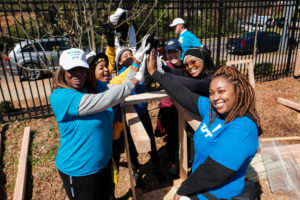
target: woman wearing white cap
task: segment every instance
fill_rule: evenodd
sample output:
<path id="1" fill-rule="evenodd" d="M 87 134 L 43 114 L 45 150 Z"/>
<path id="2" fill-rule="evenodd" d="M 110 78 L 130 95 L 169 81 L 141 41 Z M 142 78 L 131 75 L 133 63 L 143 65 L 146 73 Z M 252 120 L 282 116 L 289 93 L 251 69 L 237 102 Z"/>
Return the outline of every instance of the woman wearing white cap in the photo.
<path id="1" fill-rule="evenodd" d="M 53 91 L 50 97 L 50 102 L 58 124 L 60 133 L 60 146 L 57 153 L 55 163 L 63 182 L 67 194 L 70 200 L 77 199 L 91 200 L 102 199 L 112 199 L 113 189 L 111 172 L 112 125 L 114 114 L 111 107 L 119 103 L 122 99 L 130 94 L 138 83 L 144 79 L 144 71 L 141 66 L 140 72 L 137 67 L 132 67 L 124 83 L 120 85 L 107 85 L 95 81 L 95 77 L 87 62 L 85 53 L 79 49 L 72 48 L 64 51 L 60 57 L 60 67 L 56 72 L 53 78 Z M 135 56 L 142 60 L 144 54 L 146 50 Z"/>

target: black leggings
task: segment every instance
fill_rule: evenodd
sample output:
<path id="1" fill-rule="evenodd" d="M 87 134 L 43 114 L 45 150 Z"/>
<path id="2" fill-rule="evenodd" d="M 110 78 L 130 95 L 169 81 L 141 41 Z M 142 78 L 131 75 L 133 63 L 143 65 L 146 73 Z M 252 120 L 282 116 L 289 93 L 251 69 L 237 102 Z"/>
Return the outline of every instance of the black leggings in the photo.
<path id="1" fill-rule="evenodd" d="M 68 197 L 71 200 L 112 200 L 113 198 L 113 187 L 111 167 L 111 161 L 106 167 L 99 172 L 94 174 L 89 175 L 80 177 L 70 176 L 58 170 L 61 178 L 63 182 L 64 187 Z"/>
<path id="2" fill-rule="evenodd" d="M 179 147 L 178 140 L 178 114 L 177 110 L 174 105 L 171 107 L 166 107 L 160 108 L 160 109 L 158 114 L 161 119 L 161 123 L 163 127 L 166 131 L 167 137 L 167 149 L 168 161 L 172 163 L 178 163 L 178 145 Z"/>

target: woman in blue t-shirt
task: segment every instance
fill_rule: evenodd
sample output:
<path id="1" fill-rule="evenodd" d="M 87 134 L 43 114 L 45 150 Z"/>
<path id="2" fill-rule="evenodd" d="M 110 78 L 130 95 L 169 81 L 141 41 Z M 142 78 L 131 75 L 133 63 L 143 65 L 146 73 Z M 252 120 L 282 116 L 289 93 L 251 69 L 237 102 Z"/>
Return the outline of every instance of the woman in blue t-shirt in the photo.
<path id="1" fill-rule="evenodd" d="M 60 67 L 53 76 L 53 91 L 50 97 L 50 102 L 58 124 L 60 135 L 60 144 L 56 158 L 55 163 L 63 182 L 68 198 L 72 200 L 75 199 L 94 200 L 101 199 L 105 200 L 112 199 L 113 189 L 111 173 L 111 166 L 112 132 L 114 113 L 111 107 L 119 103 L 134 90 L 135 86 L 144 79 L 144 71 L 133 66 L 122 85 L 109 85 L 95 80 L 95 76 L 89 68 L 85 53 L 79 49 L 71 48 L 62 53 L 59 61 Z M 134 61 L 138 65 L 145 51 L 141 51 Z"/>
<path id="2" fill-rule="evenodd" d="M 198 199 L 203 200 L 216 198 L 219 199 L 230 199 L 242 193 L 245 185 L 245 177 L 247 169 L 258 148 L 258 136 L 260 132 L 260 120 L 255 107 L 255 100 L 254 91 L 246 77 L 235 68 L 226 66 L 222 67 L 215 72 L 210 83 L 209 94 L 209 98 L 197 94 L 192 92 L 181 84 L 174 81 L 162 73 L 155 69 L 156 62 L 155 53 L 153 50 L 147 62 L 147 68 L 150 75 L 164 87 L 169 95 L 186 109 L 195 114 L 200 115 L 203 120 L 194 135 L 194 143 L 195 155 L 191 175 L 181 185 L 174 197 L 174 200 L 178 200 L 181 196 L 187 196 L 193 199 Z"/>

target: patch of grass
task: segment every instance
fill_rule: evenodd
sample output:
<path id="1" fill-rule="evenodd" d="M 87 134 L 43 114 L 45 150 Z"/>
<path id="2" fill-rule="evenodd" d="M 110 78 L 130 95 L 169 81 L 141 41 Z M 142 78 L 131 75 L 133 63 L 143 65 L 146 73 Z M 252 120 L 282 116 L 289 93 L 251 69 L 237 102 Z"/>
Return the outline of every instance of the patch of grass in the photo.
<path id="1" fill-rule="evenodd" d="M 45 119 L 27 120 L 20 121 L 8 122 L 8 128 L 5 134 L 3 147 L 3 175 L 6 180 L 5 185 L 0 186 L 6 194 L 7 199 L 12 199 L 15 185 L 19 159 L 23 136 L 25 126 L 31 126 L 31 138 L 29 146 L 28 163 L 32 170 L 28 177 L 32 177 L 33 183 L 32 188 L 27 188 L 32 195 L 32 199 L 52 199 L 58 196 L 65 196 L 64 190 L 59 190 L 57 191 L 49 187 L 57 188 L 62 188 L 62 183 L 57 173 L 57 170 L 54 162 L 59 144 L 59 132 L 55 118 L 49 118 Z M 47 188 L 47 193 L 43 188 Z"/>
<path id="2" fill-rule="evenodd" d="M 271 63 L 258 63 L 260 64 L 255 64 L 254 71 L 255 76 L 264 76 L 271 75 L 272 73 L 273 68 L 273 64 Z"/>
<path id="3" fill-rule="evenodd" d="M 14 109 L 13 104 L 9 101 L 2 101 L 0 104 L 0 113 L 9 113 L 14 111 Z"/>

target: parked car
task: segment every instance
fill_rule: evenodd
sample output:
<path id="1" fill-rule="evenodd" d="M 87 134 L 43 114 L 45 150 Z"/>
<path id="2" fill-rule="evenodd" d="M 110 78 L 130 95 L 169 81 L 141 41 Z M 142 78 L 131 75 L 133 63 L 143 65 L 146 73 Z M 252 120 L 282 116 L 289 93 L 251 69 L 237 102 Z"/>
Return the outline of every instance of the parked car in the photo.
<path id="1" fill-rule="evenodd" d="M 29 80 L 34 80 L 42 78 L 43 74 L 49 73 L 49 71 L 43 70 L 37 70 L 33 71 L 24 69 L 23 67 L 31 69 L 47 69 L 51 68 L 55 69 L 59 67 L 59 56 L 62 52 L 62 51 L 70 48 L 69 41 L 65 38 L 45 38 L 47 39 L 27 40 L 15 44 L 13 49 L 8 53 L 8 56 L 3 58 L 4 62 L 4 69 L 10 73 L 14 75 L 18 74 Z"/>
<path id="2" fill-rule="evenodd" d="M 265 25 L 261 23 L 257 23 L 257 26 L 256 23 L 248 23 L 250 24 L 246 25 L 244 29 L 249 32 L 255 32 L 256 28 L 258 31 L 265 31 L 266 29 L 266 25 Z"/>
<path id="3" fill-rule="evenodd" d="M 266 22 L 266 27 L 271 28 L 269 27 L 274 27 L 275 26 L 275 22 L 274 18 L 268 18 Z"/>
<path id="4" fill-rule="evenodd" d="M 227 41 L 226 47 L 228 52 L 231 53 L 252 53 L 254 49 L 254 46 L 255 32 L 248 32 L 250 33 L 245 33 L 245 34 L 236 38 L 229 38 Z M 261 31 L 257 32 L 257 51 L 260 52 L 274 51 L 278 51 L 280 39 L 280 34 L 273 32 L 264 31 Z"/>
<path id="5" fill-rule="evenodd" d="M 274 21 L 274 25 L 275 25 L 280 28 L 283 28 L 285 22 L 285 18 L 283 17 L 279 18 L 275 18 Z"/>

